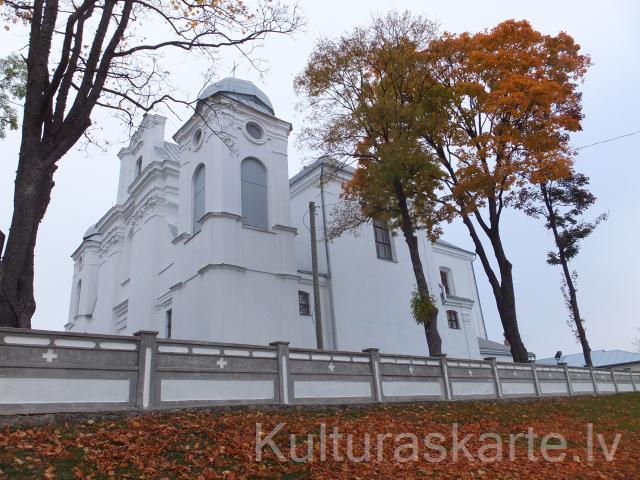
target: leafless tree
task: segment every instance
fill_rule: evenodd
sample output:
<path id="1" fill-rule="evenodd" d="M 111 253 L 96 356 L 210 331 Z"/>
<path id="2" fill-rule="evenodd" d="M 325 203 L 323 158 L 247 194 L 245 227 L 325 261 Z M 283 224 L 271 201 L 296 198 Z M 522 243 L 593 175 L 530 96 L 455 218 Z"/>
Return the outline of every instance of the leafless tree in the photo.
<path id="1" fill-rule="evenodd" d="M 254 59 L 252 50 L 271 34 L 291 34 L 301 27 L 303 20 L 296 7 L 266 0 L 250 8 L 240 0 L 7 0 L 2 5 L 5 21 L 24 22 L 29 30 L 29 43 L 26 50 L 27 82 L 24 103 L 18 167 L 15 181 L 14 210 L 5 250 L 0 263 L 0 326 L 29 328 L 36 307 L 33 288 L 34 268 L 34 251 L 39 225 L 48 207 L 54 183 L 53 176 L 60 160 L 83 136 L 91 125 L 96 107 L 105 107 L 133 122 L 137 115 L 163 105 L 181 103 L 195 107 L 189 99 L 173 96 L 168 88 L 170 74 L 163 65 L 163 58 L 169 50 L 200 53 L 211 65 L 221 48 L 235 48 L 250 61 Z"/>

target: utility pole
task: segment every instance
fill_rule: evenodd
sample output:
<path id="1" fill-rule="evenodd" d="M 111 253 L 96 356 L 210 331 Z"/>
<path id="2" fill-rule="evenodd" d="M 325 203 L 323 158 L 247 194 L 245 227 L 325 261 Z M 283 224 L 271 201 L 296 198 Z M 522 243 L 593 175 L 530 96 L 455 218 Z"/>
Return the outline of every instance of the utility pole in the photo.
<path id="1" fill-rule="evenodd" d="M 316 218 L 315 220 L 316 211 L 315 202 L 309 202 L 310 226 L 312 266 L 314 301 L 315 323 L 317 346 L 318 349 L 324 349 L 322 322 L 321 311 L 320 292 L 317 249 L 316 230 Z"/>

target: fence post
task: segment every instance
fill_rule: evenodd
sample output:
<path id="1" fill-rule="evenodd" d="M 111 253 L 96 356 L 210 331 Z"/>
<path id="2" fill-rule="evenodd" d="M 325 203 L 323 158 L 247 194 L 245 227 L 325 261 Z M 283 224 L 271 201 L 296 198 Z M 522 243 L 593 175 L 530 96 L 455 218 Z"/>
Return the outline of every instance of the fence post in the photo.
<path id="1" fill-rule="evenodd" d="M 617 381 L 615 374 L 615 370 L 611 369 L 612 380 L 613 380 L 615 391 L 617 393 L 619 393 L 619 389 Z"/>
<path id="2" fill-rule="evenodd" d="M 383 402 L 383 395 L 381 383 L 380 358 L 379 348 L 367 348 L 362 351 L 370 354 L 371 369 L 373 377 L 374 395 L 374 401 L 379 402 Z"/>
<path id="3" fill-rule="evenodd" d="M 633 371 L 629 371 L 633 390 L 633 391 L 637 391 L 638 390 L 635 382 L 634 373 Z"/>
<path id="4" fill-rule="evenodd" d="M 156 373 L 157 353 L 157 331 L 150 331 L 142 330 L 133 334 L 138 338 L 139 353 L 135 406 L 139 409 L 148 409 L 155 405 L 157 400 L 155 396 L 157 377 Z"/>
<path id="5" fill-rule="evenodd" d="M 488 357 L 483 360 L 489 361 L 491 363 L 491 367 L 493 371 L 495 387 L 496 387 L 496 393 L 498 398 L 503 398 L 502 388 L 499 376 L 499 372 L 497 367 L 496 358 L 494 357 Z"/>
<path id="6" fill-rule="evenodd" d="M 448 374 L 448 369 L 447 354 L 440 354 L 440 362 L 442 373 L 444 386 L 445 400 L 451 400 L 452 398 L 451 388 L 450 386 Z"/>
<path id="7" fill-rule="evenodd" d="M 280 341 L 276 341 L 268 344 L 277 348 L 278 378 L 278 384 L 277 401 L 281 404 L 290 404 L 289 393 L 289 370 L 288 366 L 289 354 L 289 342 Z"/>
<path id="8" fill-rule="evenodd" d="M 559 363 L 563 368 L 565 374 L 568 390 L 569 395 L 573 395 L 573 389 L 567 363 Z"/>
<path id="9" fill-rule="evenodd" d="M 600 394 L 595 373 L 593 366 L 590 366 L 589 368 L 591 376 L 593 383 L 595 396 Z"/>
<path id="10" fill-rule="evenodd" d="M 542 395 L 541 389 L 537 373 L 537 369 L 535 361 L 530 361 L 531 369 L 534 382 L 534 387 L 536 394 L 537 397 L 541 397 Z"/>

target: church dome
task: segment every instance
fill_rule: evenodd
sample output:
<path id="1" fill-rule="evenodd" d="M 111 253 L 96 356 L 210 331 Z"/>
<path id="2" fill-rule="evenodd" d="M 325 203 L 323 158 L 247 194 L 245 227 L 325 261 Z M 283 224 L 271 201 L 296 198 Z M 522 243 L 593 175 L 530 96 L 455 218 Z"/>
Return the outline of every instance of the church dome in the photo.
<path id="1" fill-rule="evenodd" d="M 270 115 L 274 115 L 274 109 L 267 95 L 252 82 L 232 77 L 227 77 L 206 87 L 199 96 L 198 100 L 202 100 L 218 94 L 224 94 L 241 102 L 251 107 L 259 110 Z"/>

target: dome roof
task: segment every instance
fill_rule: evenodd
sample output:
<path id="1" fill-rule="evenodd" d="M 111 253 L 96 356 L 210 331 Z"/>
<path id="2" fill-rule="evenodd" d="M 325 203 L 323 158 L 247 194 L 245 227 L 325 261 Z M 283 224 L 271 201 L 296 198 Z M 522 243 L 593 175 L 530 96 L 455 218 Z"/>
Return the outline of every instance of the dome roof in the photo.
<path id="1" fill-rule="evenodd" d="M 100 233 L 96 225 L 94 225 L 87 229 L 87 230 L 83 236 L 83 240 L 87 240 L 91 237 L 100 235 Z"/>
<path id="2" fill-rule="evenodd" d="M 223 93 L 241 102 L 271 115 L 274 115 L 274 109 L 267 95 L 254 84 L 252 82 L 232 77 L 227 77 L 206 87 L 199 96 L 198 100 L 203 100 L 219 93 Z"/>

